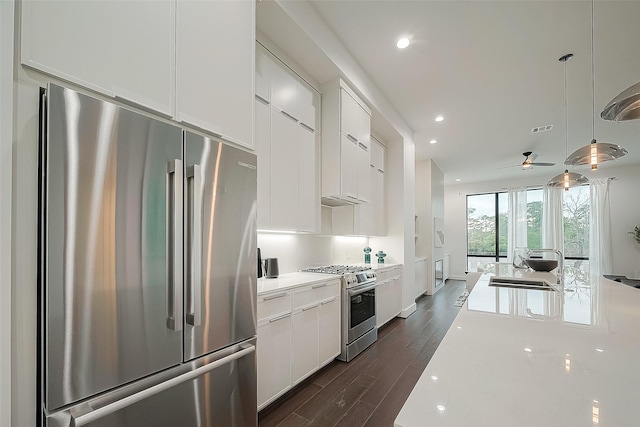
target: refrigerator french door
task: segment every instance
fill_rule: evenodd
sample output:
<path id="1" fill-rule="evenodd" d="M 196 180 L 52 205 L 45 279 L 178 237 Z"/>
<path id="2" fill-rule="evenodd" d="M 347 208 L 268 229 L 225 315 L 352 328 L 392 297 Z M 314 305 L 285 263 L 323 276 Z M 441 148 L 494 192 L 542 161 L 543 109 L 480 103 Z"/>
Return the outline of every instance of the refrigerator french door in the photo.
<path id="1" fill-rule="evenodd" d="M 42 424 L 53 426 L 256 426 L 255 315 L 256 287 L 256 156 L 208 137 L 50 83 L 42 99 L 40 239 L 40 368 Z"/>

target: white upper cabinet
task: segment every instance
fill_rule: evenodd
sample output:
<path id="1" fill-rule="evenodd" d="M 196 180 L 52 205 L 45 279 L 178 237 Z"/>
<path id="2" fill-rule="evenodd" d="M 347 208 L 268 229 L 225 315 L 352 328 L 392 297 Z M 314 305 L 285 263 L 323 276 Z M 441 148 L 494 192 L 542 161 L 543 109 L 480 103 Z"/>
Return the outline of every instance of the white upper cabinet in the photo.
<path id="1" fill-rule="evenodd" d="M 368 108 L 342 80 L 325 85 L 323 93 L 322 114 L 322 195 L 323 203 L 329 206 L 341 206 L 352 204 L 367 203 L 370 199 L 369 169 L 370 159 L 370 118 L 371 112 Z"/>
<path id="2" fill-rule="evenodd" d="M 255 74 L 255 95 L 267 102 L 271 101 L 270 85 L 271 83 L 270 71 L 272 62 L 268 54 L 261 45 L 257 45 L 255 52 L 255 65 L 256 69 Z"/>
<path id="3" fill-rule="evenodd" d="M 316 130 L 316 117 L 318 110 L 318 102 L 319 98 L 314 90 L 302 84 L 298 84 L 298 108 L 299 114 L 298 118 L 300 122 L 311 130 Z"/>
<path id="4" fill-rule="evenodd" d="M 257 229 L 269 229 L 271 222 L 271 199 L 270 190 L 271 186 L 270 161 L 271 140 L 270 107 L 261 100 L 256 97 L 255 104 L 255 141 L 257 160 Z"/>
<path id="5" fill-rule="evenodd" d="M 253 148 L 255 5 L 254 1 L 201 1 L 181 0 L 125 1 L 100 0 L 94 1 L 38 1 L 24 0 L 22 6 L 21 60 L 24 65 L 103 94 L 159 113 L 218 135 L 230 141 Z"/>
<path id="6" fill-rule="evenodd" d="M 299 231 L 308 232 L 316 232 L 319 228 L 318 222 L 319 218 L 319 208 L 318 177 L 316 136 L 313 132 L 301 125 L 297 128 L 299 134 L 298 141 L 299 164 L 298 169 L 298 227 Z"/>
<path id="7" fill-rule="evenodd" d="M 174 1 L 84 1 L 34 1 L 24 0 L 22 6 L 21 60 L 22 64 L 112 97 L 118 97 L 169 116 L 174 114 L 175 5 Z"/>
<path id="8" fill-rule="evenodd" d="M 176 77 L 177 87 L 177 120 L 196 126 L 220 135 L 226 139 L 253 149 L 254 62 L 255 34 L 255 3 L 251 1 L 202 1 L 180 0 L 177 3 L 177 73 Z"/>
<path id="9" fill-rule="evenodd" d="M 318 135 L 315 131 L 317 107 L 320 103 L 320 95 L 281 61 L 276 58 L 261 45 L 256 43 L 255 103 L 256 149 L 258 157 L 258 228 L 262 230 L 281 230 L 314 233 L 320 231 L 319 161 Z"/>
<path id="10" fill-rule="evenodd" d="M 270 174 L 271 178 L 270 195 L 271 212 L 270 217 L 271 221 L 270 228 L 277 230 L 297 231 L 298 227 L 299 212 L 298 197 L 298 163 L 299 159 L 298 126 L 297 122 L 289 116 L 271 106 L 271 139 Z"/>
<path id="11" fill-rule="evenodd" d="M 274 63 L 271 69 L 270 78 L 271 76 L 271 103 L 278 108 L 294 118 L 298 119 L 299 115 L 298 102 L 298 82 L 291 72 L 284 68 Z"/>

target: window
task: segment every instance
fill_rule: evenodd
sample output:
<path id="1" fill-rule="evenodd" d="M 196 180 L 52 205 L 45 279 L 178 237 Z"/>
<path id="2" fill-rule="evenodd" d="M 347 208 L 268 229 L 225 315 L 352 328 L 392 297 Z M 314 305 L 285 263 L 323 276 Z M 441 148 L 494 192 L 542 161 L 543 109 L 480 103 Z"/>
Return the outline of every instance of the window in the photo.
<path id="1" fill-rule="evenodd" d="M 589 254 L 589 226 L 590 204 L 590 196 L 589 185 L 584 186 L 573 187 L 563 194 L 563 205 L 564 251 L 564 255 L 566 259 L 582 260 L 588 260 Z"/>
<path id="2" fill-rule="evenodd" d="M 468 267 L 470 271 L 475 270 L 480 263 L 499 261 L 507 256 L 507 224 L 508 194 L 503 192 L 467 196 L 467 247 Z"/>
<path id="3" fill-rule="evenodd" d="M 505 261 L 507 257 L 508 219 L 508 193 L 504 192 L 472 195 L 467 195 L 467 269 L 474 272 L 481 263 Z M 564 250 L 565 259 L 576 260 L 576 265 L 583 267 L 587 264 L 589 249 L 589 186 L 572 187 L 563 194 L 563 212 L 565 241 Z M 543 189 L 529 189 L 527 193 L 527 246 L 531 249 L 542 249 Z"/>

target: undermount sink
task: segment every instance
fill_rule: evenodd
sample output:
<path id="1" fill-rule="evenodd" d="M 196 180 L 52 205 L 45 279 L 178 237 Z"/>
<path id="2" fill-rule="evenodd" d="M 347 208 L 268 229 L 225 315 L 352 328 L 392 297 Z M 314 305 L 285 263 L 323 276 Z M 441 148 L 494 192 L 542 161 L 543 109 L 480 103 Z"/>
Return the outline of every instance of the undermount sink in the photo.
<path id="1" fill-rule="evenodd" d="M 503 278 L 492 276 L 489 281 L 489 286 L 500 287 L 543 290 L 550 291 L 557 291 L 554 287 L 546 281 L 538 279 L 525 279 L 507 278 Z"/>

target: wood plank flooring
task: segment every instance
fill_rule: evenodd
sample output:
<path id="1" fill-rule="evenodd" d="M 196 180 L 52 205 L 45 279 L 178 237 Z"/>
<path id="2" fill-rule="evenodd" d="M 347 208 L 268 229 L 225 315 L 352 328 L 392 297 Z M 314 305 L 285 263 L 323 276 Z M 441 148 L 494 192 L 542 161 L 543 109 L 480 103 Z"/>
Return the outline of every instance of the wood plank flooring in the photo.
<path id="1" fill-rule="evenodd" d="M 420 298 L 417 302 L 417 311 L 406 319 L 396 318 L 379 330 L 378 340 L 371 346 L 349 363 L 334 361 L 259 413 L 259 427 L 277 427 L 318 426 L 322 427 L 341 426 L 351 427 L 372 426 L 390 427 L 427 364 L 452 323 L 460 308 L 452 305 L 465 289 L 465 281 L 448 280 L 444 288 L 434 295 Z"/>

